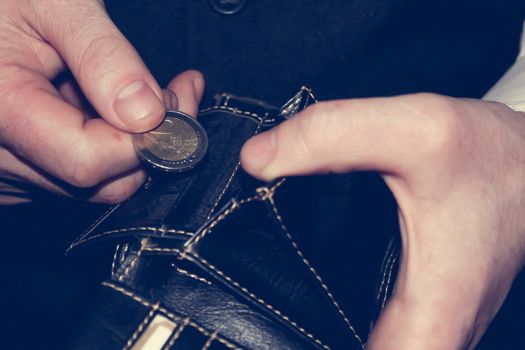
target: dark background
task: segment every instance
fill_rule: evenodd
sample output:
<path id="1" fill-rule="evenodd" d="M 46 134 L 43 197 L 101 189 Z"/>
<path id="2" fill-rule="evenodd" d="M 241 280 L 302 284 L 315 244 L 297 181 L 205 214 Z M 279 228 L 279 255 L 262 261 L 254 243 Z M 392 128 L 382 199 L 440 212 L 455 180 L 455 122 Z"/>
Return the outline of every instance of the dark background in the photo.
<path id="1" fill-rule="evenodd" d="M 259 98 L 280 105 L 302 85 L 311 86 L 320 99 L 389 95 L 422 91 L 429 91 L 453 96 L 480 97 L 512 63 L 516 55 L 525 8 L 524 1 L 459 0 L 455 1 L 377 0 L 328 1 L 249 0 L 239 14 L 226 16 L 215 11 L 206 0 L 183 1 L 171 0 L 145 1 L 133 0 L 125 1 L 106 1 L 111 16 L 136 47 L 160 83 L 164 86 L 176 73 L 189 68 L 198 68 L 205 74 L 208 85 L 203 105 L 211 104 L 214 94 L 223 91 Z M 79 316 L 83 314 L 95 289 L 96 282 L 107 267 L 97 257 L 77 262 L 63 255 L 67 246 L 103 210 L 102 206 L 44 196 L 34 203 L 0 208 L 2 247 L 0 256 L 1 298 L 3 345 L 12 344 L 11 348 L 58 348 L 74 327 Z M 523 272 L 518 278 L 505 304 L 480 344 L 479 349 L 510 349 L 525 348 L 525 279 Z"/>

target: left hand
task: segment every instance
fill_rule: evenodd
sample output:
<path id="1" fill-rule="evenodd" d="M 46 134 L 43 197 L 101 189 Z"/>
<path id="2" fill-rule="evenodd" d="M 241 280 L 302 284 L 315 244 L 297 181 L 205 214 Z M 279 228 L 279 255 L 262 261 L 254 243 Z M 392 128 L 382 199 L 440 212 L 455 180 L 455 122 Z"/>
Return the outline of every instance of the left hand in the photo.
<path id="1" fill-rule="evenodd" d="M 369 349 L 473 349 L 503 302 L 515 277 L 523 266 L 525 257 L 525 114 L 514 111 L 502 104 L 468 99 L 457 99 L 431 94 L 417 94 L 395 97 L 322 102 L 310 107 L 292 119 L 265 133 L 256 136 L 247 142 L 241 156 L 243 167 L 251 174 L 267 181 L 280 176 L 333 172 L 340 173 L 361 170 L 376 170 L 382 175 L 398 202 L 402 245 L 402 259 L 393 295 L 378 322 L 368 344 Z"/>

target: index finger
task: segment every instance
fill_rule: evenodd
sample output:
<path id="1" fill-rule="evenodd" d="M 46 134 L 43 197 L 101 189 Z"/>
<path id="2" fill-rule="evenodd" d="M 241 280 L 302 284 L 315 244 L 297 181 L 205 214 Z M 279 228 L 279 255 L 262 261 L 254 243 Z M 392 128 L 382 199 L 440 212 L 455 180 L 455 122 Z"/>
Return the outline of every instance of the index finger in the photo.
<path id="1" fill-rule="evenodd" d="M 17 77 L 17 82 L 9 81 L 9 88 L 4 87 L 9 93 L 4 96 L 0 111 L 4 117 L 0 119 L 1 141 L 10 149 L 49 173 L 75 186 L 86 187 L 94 186 L 102 181 L 135 168 L 139 163 L 132 146 L 130 135 L 110 125 L 102 119 L 86 119 L 81 111 L 63 101 L 53 86 L 44 77 L 20 68 L 10 67 L 18 71 L 12 75 Z"/>

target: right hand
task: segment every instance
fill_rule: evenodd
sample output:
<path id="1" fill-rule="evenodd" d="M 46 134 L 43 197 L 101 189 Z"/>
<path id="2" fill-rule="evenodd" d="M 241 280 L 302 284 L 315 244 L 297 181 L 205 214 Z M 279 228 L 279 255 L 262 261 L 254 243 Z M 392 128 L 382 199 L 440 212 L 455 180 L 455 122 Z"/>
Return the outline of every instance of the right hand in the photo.
<path id="1" fill-rule="evenodd" d="M 132 146 L 130 133 L 150 131 L 161 122 L 165 112 L 163 92 L 133 47 L 111 21 L 101 0 L 5 0 L 0 3 L 0 158 L 0 204 L 20 201 L 16 194 L 24 191 L 17 184 L 29 183 L 53 192 L 72 197 L 78 188 L 90 188 L 89 200 L 105 202 L 119 202 L 130 196 L 141 185 L 145 178 Z M 182 74 L 170 84 L 171 89 L 185 105 L 189 112 L 195 113 L 204 87 L 203 79 L 199 72 L 191 71 Z M 74 78 L 62 82 L 55 87 L 52 82 L 65 69 L 70 70 Z M 92 106 L 95 113 L 89 113 L 85 102 Z M 16 196 L 5 196 L 11 192 Z"/>

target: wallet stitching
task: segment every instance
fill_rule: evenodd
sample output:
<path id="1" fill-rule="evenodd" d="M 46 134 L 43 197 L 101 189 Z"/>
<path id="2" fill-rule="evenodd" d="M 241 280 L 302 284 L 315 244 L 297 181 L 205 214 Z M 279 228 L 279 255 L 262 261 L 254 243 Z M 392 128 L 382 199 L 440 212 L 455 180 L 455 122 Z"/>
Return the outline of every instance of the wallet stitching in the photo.
<path id="1" fill-rule="evenodd" d="M 127 289 L 108 281 L 105 281 L 100 284 L 112 289 L 138 302 L 144 306 L 148 307 L 152 307 L 152 303 Z M 176 323 L 181 321 L 181 317 L 176 315 L 172 312 L 162 306 L 158 306 L 158 311 L 169 318 Z M 215 339 L 230 349 L 237 350 L 243 350 L 232 343 L 225 338 L 218 336 Z M 210 335 L 210 333 L 204 328 L 194 321 L 193 320 L 189 322 L 189 325 L 195 328 L 205 335 Z"/>
<path id="2" fill-rule="evenodd" d="M 220 201 L 221 200 L 231 184 L 234 178 L 237 173 L 241 163 L 239 159 L 231 175 L 221 193 L 207 216 L 206 220 L 209 220 L 217 207 Z M 259 131 L 262 125 L 262 123 L 266 120 L 263 118 L 261 118 L 260 122 L 257 127 L 253 134 L 254 135 L 258 134 Z M 266 113 L 265 118 L 267 115 Z"/>
<path id="3" fill-rule="evenodd" d="M 325 349 L 330 350 L 331 348 L 323 343 L 313 335 L 309 333 L 302 327 L 288 317 L 279 310 L 274 307 L 252 293 L 246 288 L 242 286 L 237 282 L 216 267 L 200 256 L 194 252 L 189 252 L 190 255 L 205 265 L 219 275 L 235 286 L 247 295 L 253 300 L 262 305 L 292 326 L 310 339 Z"/>
<path id="4" fill-rule="evenodd" d="M 190 318 L 188 317 L 184 319 L 182 323 L 178 328 L 170 337 L 170 338 L 163 348 L 164 349 L 171 349 L 175 343 L 178 338 L 179 338 L 183 331 L 189 323 L 190 322 Z"/>
<path id="5" fill-rule="evenodd" d="M 157 232 L 162 234 L 169 233 L 173 233 L 177 234 L 186 235 L 192 237 L 194 233 L 189 231 L 174 229 L 169 229 L 161 227 L 152 227 L 141 226 L 137 227 L 133 227 L 117 229 L 103 232 L 99 234 L 82 239 L 72 244 L 70 248 L 101 237 L 104 236 L 133 231 L 150 231 L 153 233 Z"/>
<path id="6" fill-rule="evenodd" d="M 71 245 L 70 248 L 74 246 L 82 243 L 84 238 L 99 224 L 109 215 L 121 205 L 120 203 L 109 208 L 101 215 L 86 229 L 84 233 L 77 238 Z M 242 111 L 237 108 L 226 107 L 218 106 L 212 106 L 214 107 L 207 108 L 200 111 L 199 113 L 204 113 L 212 111 L 216 109 L 222 110 L 226 110 L 235 114 L 240 114 L 248 116 L 253 117 L 262 122 L 264 118 L 255 113 L 250 112 Z M 266 121 L 270 122 L 273 120 L 268 120 Z"/>
<path id="7" fill-rule="evenodd" d="M 393 268 L 397 259 L 399 256 L 399 254 L 396 254 L 393 259 L 391 264 L 390 267 L 388 275 L 388 279 L 381 307 L 381 310 L 383 310 L 386 303 L 387 298 L 390 287 L 391 280 Z"/>
<path id="8" fill-rule="evenodd" d="M 222 337 L 221 338 L 218 334 L 215 336 L 215 340 L 216 340 L 230 349 L 235 350 L 242 350 L 242 349 L 228 341 L 228 340 Z M 189 325 L 197 330 L 206 336 L 210 336 L 211 333 L 202 327 L 198 326 L 195 322 L 190 322 Z M 216 334 L 217 330 L 213 332 Z"/>
<path id="9" fill-rule="evenodd" d="M 393 246 L 392 248 L 385 265 L 383 269 L 383 275 L 379 296 L 378 294 L 378 298 L 379 300 L 384 292 L 385 294 L 385 285 L 387 281 L 388 275 L 390 268 L 390 266 L 395 257 L 396 253 L 397 253 L 395 248 Z"/>
<path id="10" fill-rule="evenodd" d="M 185 244 L 185 248 L 181 255 L 182 259 L 186 253 L 192 250 L 194 245 L 196 244 L 210 232 L 211 232 L 214 227 L 242 205 L 255 200 L 263 200 L 267 198 L 264 196 L 272 195 L 278 187 L 280 187 L 286 180 L 286 178 L 283 178 L 275 184 L 270 188 L 266 187 L 261 187 L 256 190 L 257 194 L 253 196 L 245 198 L 241 200 L 237 200 L 233 199 L 230 205 L 223 213 L 218 216 L 206 226 L 203 228 L 189 240 Z"/>
<path id="11" fill-rule="evenodd" d="M 155 304 L 151 309 L 147 316 L 146 316 L 138 327 L 132 335 L 128 340 L 123 350 L 129 350 L 133 344 L 134 344 L 138 337 L 142 334 L 144 330 L 150 323 L 159 307 L 159 304 Z"/>
<path id="12" fill-rule="evenodd" d="M 234 108 L 226 106 L 213 106 L 208 108 L 200 110 L 199 114 L 210 112 L 214 110 L 219 110 L 226 111 L 230 112 L 234 114 L 238 114 L 255 118 L 262 123 L 271 123 L 276 121 L 276 117 L 267 119 L 268 114 L 262 117 L 256 113 L 252 112 L 243 111 L 238 108 Z M 103 235 L 96 235 L 85 240 L 84 240 L 94 228 L 104 220 L 108 216 L 122 204 L 118 204 L 109 208 L 96 220 L 86 229 L 84 233 L 77 238 L 71 245 L 69 249 L 84 242 L 88 240 L 94 239 Z M 315 102 L 319 102 L 315 98 L 310 89 L 309 92 L 308 97 L 311 97 Z M 216 204 L 210 213 L 210 216 L 213 212 L 213 211 L 220 200 L 220 197 Z M 240 162 L 239 163 L 234 171 L 234 175 L 240 163 Z M 116 230 L 108 231 L 108 233 L 113 232 Z M 259 124 L 258 130 L 260 128 L 262 124 Z M 229 184 L 229 182 L 226 186 L 225 191 Z"/>
<path id="13" fill-rule="evenodd" d="M 217 206 L 229 187 L 235 176 L 238 170 L 240 165 L 240 161 L 238 161 L 232 173 L 225 186 L 214 205 L 207 216 L 206 220 L 210 219 Z"/>
<path id="14" fill-rule="evenodd" d="M 217 330 L 211 334 L 206 342 L 201 349 L 202 350 L 208 350 L 211 345 L 215 339 L 217 335 Z"/>
<path id="15" fill-rule="evenodd" d="M 118 255 L 120 248 L 120 244 L 117 244 L 113 257 L 111 267 L 111 275 L 112 277 L 115 275 L 116 265 L 116 261 L 118 257 Z"/>
<path id="16" fill-rule="evenodd" d="M 317 272 L 309 262 L 303 254 L 296 243 L 288 230 L 285 225 L 281 216 L 278 211 L 274 201 L 273 196 L 269 196 L 267 199 L 270 204 L 273 211 L 280 225 L 282 230 L 291 243 L 299 257 L 303 260 L 302 261 L 309 271 L 313 274 L 320 285 L 329 299 L 335 307 L 339 314 L 343 319 L 347 326 L 361 346 L 364 350 L 364 344 L 362 340 L 338 303 L 333 295 L 329 290 L 327 286 Z"/>
<path id="17" fill-rule="evenodd" d="M 124 269 L 123 273 L 118 276 L 118 281 L 122 282 L 124 278 L 128 276 L 129 272 L 134 268 L 138 261 L 145 247 L 144 245 L 144 241 L 141 241 L 141 245 L 135 256 L 132 259 L 128 266 Z"/>
<path id="18" fill-rule="evenodd" d="M 127 243 L 123 245 L 123 252 L 121 254 L 120 264 L 123 264 L 127 256 L 127 255 L 129 248 L 129 243 L 128 245 Z"/>
<path id="19" fill-rule="evenodd" d="M 383 271 L 382 278 L 378 293 L 376 299 L 379 300 L 382 296 L 386 281 L 390 264 L 395 254 L 395 249 L 392 249 L 392 242 L 391 242 L 388 248 L 387 253 L 387 259 L 383 262 L 382 271 Z"/>
<path id="20" fill-rule="evenodd" d="M 390 259 L 392 253 L 395 249 L 394 248 L 394 242 L 393 237 L 389 242 L 388 246 L 383 259 L 380 270 L 383 271 L 385 271 L 386 267 L 387 266 Z"/>
<path id="21" fill-rule="evenodd" d="M 176 248 L 172 248 L 154 247 L 145 247 L 143 250 L 143 252 L 159 252 L 172 253 L 181 254 L 181 250 Z"/>
<path id="22" fill-rule="evenodd" d="M 221 221 L 223 220 L 238 208 L 242 203 L 238 202 L 234 199 L 226 210 L 214 219 L 211 223 L 204 227 L 200 233 L 196 235 L 191 239 L 186 242 L 187 246 L 182 253 L 181 257 L 183 258 L 186 252 L 192 250 L 193 246 L 196 244 Z M 255 197 L 250 197 L 253 198 Z"/>
<path id="23" fill-rule="evenodd" d="M 194 279 L 206 284 L 211 285 L 213 283 L 204 278 L 200 276 L 189 272 L 185 270 L 178 267 L 176 267 L 176 270 L 178 273 L 183 275 Z"/>
<path id="24" fill-rule="evenodd" d="M 331 349 L 305 330 L 283 313 L 254 294 L 244 287 L 206 260 L 194 252 L 184 252 L 179 249 L 175 248 L 147 247 L 142 251 L 147 252 L 174 253 L 183 258 L 189 253 L 190 255 L 198 260 L 222 277 L 245 293 L 251 298 L 264 306 L 306 336 L 321 346 L 326 349 Z"/>
<path id="25" fill-rule="evenodd" d="M 149 301 L 124 288 L 107 281 L 103 281 L 105 282 L 101 282 L 101 285 L 108 287 L 117 291 L 134 300 L 147 307 L 151 307 L 152 305 Z M 159 306 L 159 310 L 162 309 Z"/>
<path id="26" fill-rule="evenodd" d="M 267 123 L 272 123 L 276 121 L 276 118 L 273 118 L 267 119 L 253 112 L 251 112 L 243 111 L 238 108 L 234 108 L 226 106 L 213 106 L 208 108 L 200 110 L 199 114 L 204 114 L 215 110 L 219 110 L 229 112 L 233 114 L 235 114 L 252 118 L 255 118 L 257 121 Z"/>

